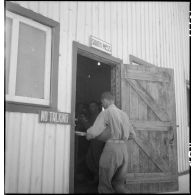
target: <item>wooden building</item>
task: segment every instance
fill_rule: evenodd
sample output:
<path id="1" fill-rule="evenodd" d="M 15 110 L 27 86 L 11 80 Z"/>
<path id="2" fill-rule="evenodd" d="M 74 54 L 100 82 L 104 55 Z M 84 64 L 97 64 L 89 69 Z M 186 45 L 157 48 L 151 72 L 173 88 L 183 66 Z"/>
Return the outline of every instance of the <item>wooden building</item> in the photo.
<path id="1" fill-rule="evenodd" d="M 104 90 L 110 90 L 114 93 L 117 106 L 127 112 L 136 130 L 137 139 L 129 141 L 128 146 L 130 158 L 128 175 L 126 183 L 131 192 L 159 192 L 178 191 L 189 192 L 181 187 L 189 186 L 189 161 L 188 157 L 189 141 L 189 33 L 189 2 L 118 2 L 100 1 L 96 2 L 56 1 L 12 1 L 6 3 L 6 50 L 5 54 L 6 74 L 6 116 L 5 131 L 6 135 L 5 146 L 5 193 L 66 193 L 75 192 L 75 119 L 75 103 L 98 99 Z M 40 121 L 41 111 L 53 112 L 53 123 Z M 67 113 L 61 117 L 60 113 Z M 64 120 L 63 116 L 69 119 Z M 101 65 L 97 66 L 98 61 Z"/>

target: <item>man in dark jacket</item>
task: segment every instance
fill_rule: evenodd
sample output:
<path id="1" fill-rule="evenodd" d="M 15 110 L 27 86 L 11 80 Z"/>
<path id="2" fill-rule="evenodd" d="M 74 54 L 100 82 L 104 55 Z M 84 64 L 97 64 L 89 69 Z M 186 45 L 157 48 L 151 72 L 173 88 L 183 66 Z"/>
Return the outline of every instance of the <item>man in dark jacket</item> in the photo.
<path id="1" fill-rule="evenodd" d="M 100 157 L 102 153 L 105 143 L 105 142 L 95 139 L 91 139 L 90 142 L 88 150 L 86 157 L 86 163 L 88 168 L 93 174 L 93 180 L 90 181 L 91 184 L 95 184 L 98 183 L 99 173 L 99 163 Z M 100 109 L 98 103 L 99 102 L 93 101 L 91 103 L 90 101 L 89 108 L 90 115 L 89 120 L 89 124 L 88 128 L 93 125 L 97 117 L 100 112 Z"/>

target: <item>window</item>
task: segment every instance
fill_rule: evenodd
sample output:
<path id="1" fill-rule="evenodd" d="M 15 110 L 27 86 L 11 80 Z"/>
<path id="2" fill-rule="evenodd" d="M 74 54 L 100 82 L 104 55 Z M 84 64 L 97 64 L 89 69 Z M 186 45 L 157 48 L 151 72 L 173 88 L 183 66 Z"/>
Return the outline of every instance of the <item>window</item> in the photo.
<path id="1" fill-rule="evenodd" d="M 6 100 L 27 103 L 49 105 L 50 89 L 50 80 L 51 58 L 51 28 L 43 25 L 31 20 L 26 18 L 7 11 L 6 14 L 6 55 L 7 59 L 6 64 Z"/>
<path id="2" fill-rule="evenodd" d="M 49 108 L 55 110 L 57 106 L 57 85 L 58 69 L 59 35 L 59 23 L 52 20 L 25 8 L 10 2 L 6 2 L 5 36 L 5 92 L 6 106 L 10 107 L 10 104 L 14 104 L 16 109 L 16 105 L 25 105 L 25 107 L 29 105 L 32 110 L 32 106 Z"/>

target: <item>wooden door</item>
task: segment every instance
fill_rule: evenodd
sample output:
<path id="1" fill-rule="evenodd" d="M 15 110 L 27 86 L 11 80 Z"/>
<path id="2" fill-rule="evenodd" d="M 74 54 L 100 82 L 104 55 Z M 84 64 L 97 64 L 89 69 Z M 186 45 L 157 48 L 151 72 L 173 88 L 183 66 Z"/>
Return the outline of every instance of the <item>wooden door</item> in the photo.
<path id="1" fill-rule="evenodd" d="M 122 109 L 127 112 L 134 127 L 137 135 L 135 140 L 129 140 L 128 144 L 129 159 L 128 176 L 126 182 L 127 186 L 132 193 L 162 192 L 167 191 L 174 191 L 178 190 L 177 162 L 176 121 L 175 99 L 174 88 L 174 75 L 172 69 L 162 68 L 154 66 L 124 65 L 122 67 Z"/>

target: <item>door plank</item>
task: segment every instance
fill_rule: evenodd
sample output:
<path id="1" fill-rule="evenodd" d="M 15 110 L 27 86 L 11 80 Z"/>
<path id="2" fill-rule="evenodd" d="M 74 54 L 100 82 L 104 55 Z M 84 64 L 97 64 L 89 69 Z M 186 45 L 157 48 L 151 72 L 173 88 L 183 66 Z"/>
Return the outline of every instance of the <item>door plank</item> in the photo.
<path id="1" fill-rule="evenodd" d="M 146 177 L 137 177 L 139 178 L 132 177 L 128 177 L 126 181 L 126 184 L 141 183 L 154 183 L 159 182 L 157 183 L 164 182 L 174 182 L 177 178 L 177 176 L 173 175 L 169 176 L 163 176 L 150 178 Z"/>
<path id="2" fill-rule="evenodd" d="M 121 67 L 120 69 L 121 65 L 117 65 L 115 66 L 116 72 L 116 81 L 115 79 L 116 85 L 116 93 L 115 94 L 116 98 L 116 102 L 115 102 L 118 107 L 121 108 Z"/>
<path id="3" fill-rule="evenodd" d="M 139 160 L 140 172 L 148 172 L 148 165 L 150 160 L 147 156 L 142 149 L 139 148 Z M 147 120 L 147 104 L 145 104 L 145 101 L 144 103 L 140 97 L 138 99 L 138 106 L 139 120 Z M 143 135 L 145 139 L 147 139 L 149 142 L 148 137 L 148 132 L 146 131 L 137 131 L 137 134 L 139 137 Z M 147 83 L 143 81 L 140 81 L 144 89 L 146 88 L 146 85 Z M 141 189 L 141 186 L 140 187 Z"/>
<path id="4" fill-rule="evenodd" d="M 129 118 L 131 118 L 130 111 L 130 105 L 129 107 L 130 102 L 130 98 L 131 94 L 130 95 L 131 87 L 127 87 L 130 85 L 128 83 L 123 80 L 125 79 L 121 80 L 121 92 L 122 94 L 121 98 L 122 106 L 122 110 L 126 112 L 129 116 Z M 122 63 L 121 72 L 121 78 L 123 73 L 124 74 L 125 71 L 124 66 Z M 112 80 L 112 75 L 111 78 Z M 112 91 L 112 88 L 111 89 Z"/>
<path id="5" fill-rule="evenodd" d="M 126 78 L 130 79 L 139 80 L 147 81 L 160 82 L 170 82 L 170 81 L 169 77 L 165 77 L 161 72 L 152 72 L 137 70 L 133 70 L 127 69 L 126 76 Z"/>
<path id="6" fill-rule="evenodd" d="M 112 67 L 111 70 L 111 83 L 110 81 L 111 85 L 111 90 L 112 94 L 116 94 L 116 81 L 115 83 L 116 79 L 116 68 Z M 115 103 L 116 101 L 116 96 L 115 98 Z"/>
<path id="7" fill-rule="evenodd" d="M 155 113 L 161 121 L 169 121 L 169 119 L 168 115 L 165 110 L 161 109 L 155 101 L 146 90 L 144 90 L 141 86 L 138 81 L 127 79 L 125 79 L 135 90 L 140 96 L 143 100 Z"/>
<path id="8" fill-rule="evenodd" d="M 156 88 L 159 83 L 155 82 L 147 82 L 147 92 L 156 100 L 158 100 L 158 90 Z M 148 122 L 156 121 L 159 122 L 158 119 L 157 115 L 148 107 Z M 157 168 L 155 164 L 151 161 L 149 161 L 149 172 L 156 172 L 162 171 L 158 169 L 160 168 Z M 153 137 L 155 137 L 156 133 L 157 132 L 151 131 L 149 133 L 148 131 L 148 136 L 150 141 L 148 142 L 152 143 L 156 143 L 154 142 L 153 141 Z M 161 132 L 162 135 L 165 132 Z M 163 121 L 162 123 L 164 123 Z"/>
<path id="9" fill-rule="evenodd" d="M 162 159 L 158 153 L 156 153 L 154 149 L 150 143 L 145 141 L 144 139 L 139 139 L 141 138 L 137 136 L 134 140 L 136 143 L 148 156 L 159 168 L 161 170 L 164 172 L 168 172 L 169 170 L 169 168 L 166 162 Z"/>
<path id="10" fill-rule="evenodd" d="M 129 172 L 139 172 L 140 170 L 140 165 L 139 167 L 140 161 L 139 157 L 140 151 L 140 150 L 137 144 L 132 140 L 133 141 L 129 144 L 127 144 L 129 149 L 130 150 L 128 150 L 131 155 L 129 158 L 130 159 L 129 164 L 130 162 L 131 171 Z M 129 96 L 130 103 L 129 101 L 130 113 L 130 119 L 133 119 L 138 120 L 139 118 L 139 97 L 135 91 L 132 87 L 129 87 L 130 97 Z M 133 193 L 134 192 L 139 192 L 140 190 L 140 184 L 136 184 L 132 186 L 131 185 Z M 128 83 L 126 83 L 127 85 L 128 88 Z"/>
<path id="11" fill-rule="evenodd" d="M 152 67 L 156 66 L 155 65 L 145 61 L 141 59 L 136 57 L 137 56 L 129 55 L 129 61 L 131 65 L 135 64 L 143 66 Z"/>
<path id="12" fill-rule="evenodd" d="M 169 111 L 170 115 L 171 113 L 171 118 L 173 122 L 172 130 L 170 129 L 171 130 L 170 133 L 173 133 L 173 142 L 174 143 L 170 144 L 169 151 L 169 162 L 171 170 L 171 171 L 173 174 L 177 172 L 178 170 L 178 164 L 176 163 L 178 158 L 177 155 L 177 142 L 176 123 L 176 109 L 175 94 L 174 77 L 174 71 L 172 70 L 168 70 L 168 71 L 171 76 L 171 83 L 168 89 L 167 90 L 169 94 L 169 97 L 171 97 Z"/>
<path id="13" fill-rule="evenodd" d="M 170 192 L 178 191 L 179 188 L 177 179 L 176 179 L 172 181 L 162 182 L 159 183 L 159 191 L 162 192 L 167 192 L 165 193 Z"/>
<path id="14" fill-rule="evenodd" d="M 127 177 L 132 177 L 137 178 L 141 177 L 154 178 L 158 177 L 171 176 L 171 174 L 170 173 L 158 172 L 147 172 L 145 173 L 129 173 L 128 172 Z"/>
<path id="15" fill-rule="evenodd" d="M 168 131 L 170 127 L 171 125 L 172 127 L 172 123 L 170 122 L 153 121 L 140 120 L 130 120 L 130 121 L 137 131 L 138 130 L 153 131 Z"/>
<path id="16" fill-rule="evenodd" d="M 161 173 L 155 172 L 157 173 L 153 172 L 155 173 L 130 173 L 127 175 L 126 182 L 127 184 L 140 183 L 151 183 L 166 182 L 170 182 L 168 181 L 172 182 L 176 180 L 177 179 L 177 175 L 174 175 L 170 173 Z"/>

